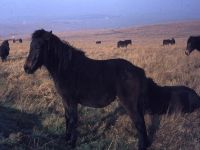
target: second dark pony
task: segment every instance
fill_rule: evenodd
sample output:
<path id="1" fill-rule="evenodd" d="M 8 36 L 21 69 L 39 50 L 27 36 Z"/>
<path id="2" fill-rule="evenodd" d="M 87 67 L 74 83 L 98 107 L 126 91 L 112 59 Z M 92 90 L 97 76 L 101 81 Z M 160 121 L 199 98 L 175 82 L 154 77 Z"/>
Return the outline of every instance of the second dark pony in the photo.
<path id="1" fill-rule="evenodd" d="M 2 62 L 6 60 L 8 55 L 9 55 L 10 47 L 9 49 L 9 44 L 8 40 L 4 40 L 1 45 L 0 48 L 0 56 L 2 60 Z"/>
<path id="2" fill-rule="evenodd" d="M 176 112 L 188 113 L 192 112 L 196 109 L 200 107 L 200 98 L 198 94 L 192 89 L 185 86 L 160 86 L 154 82 L 151 78 L 148 78 L 148 100 L 145 106 L 146 106 L 145 110 L 152 114 L 164 114 L 168 113 L 170 114 Z"/>

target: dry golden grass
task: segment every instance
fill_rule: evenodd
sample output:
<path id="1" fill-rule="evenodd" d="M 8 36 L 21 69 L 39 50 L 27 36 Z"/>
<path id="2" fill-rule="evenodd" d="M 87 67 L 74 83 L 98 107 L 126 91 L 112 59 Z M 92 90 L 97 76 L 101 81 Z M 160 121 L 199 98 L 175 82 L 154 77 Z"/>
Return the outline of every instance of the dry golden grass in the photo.
<path id="1" fill-rule="evenodd" d="M 8 61 L 0 64 L 0 149 L 64 149 L 68 148 L 64 140 L 65 124 L 61 99 L 57 94 L 50 76 L 44 67 L 33 75 L 26 75 L 23 70 L 23 66 L 29 47 L 30 42 L 27 38 L 22 44 L 16 43 L 14 44 L 10 42 L 11 51 Z M 174 24 L 150 26 L 116 30 L 100 30 L 64 33 L 57 33 L 57 35 L 63 39 L 68 41 L 73 45 L 85 51 L 88 57 L 96 59 L 123 58 L 144 69 L 148 77 L 152 78 L 161 85 L 185 85 L 190 87 L 200 94 L 200 52 L 194 52 L 188 58 L 184 53 L 187 39 L 189 35 L 195 35 L 200 33 L 200 22 L 179 23 Z M 131 122 L 128 116 L 122 111 L 115 111 L 119 103 L 115 102 L 104 109 L 96 109 L 79 106 L 79 127 L 80 135 L 77 144 L 77 150 L 99 149 L 118 150 L 125 149 L 129 150 L 136 149 L 137 145 L 137 138 L 135 135 L 135 129 L 131 127 Z M 170 150 L 200 150 L 200 118 L 199 120 L 200 111 L 196 111 L 191 114 L 181 115 L 183 114 L 165 115 L 162 116 L 160 126 L 155 135 L 152 146 L 148 149 L 157 150 L 163 149 Z M 132 39 L 134 44 L 125 49 L 120 49 L 116 47 L 116 42 L 121 39 Z M 162 46 L 162 39 L 175 37 L 176 41 L 176 46 Z M 96 40 L 102 40 L 102 44 L 98 45 L 94 44 Z M 147 116 L 145 116 L 147 124 L 149 125 L 149 121 Z"/>

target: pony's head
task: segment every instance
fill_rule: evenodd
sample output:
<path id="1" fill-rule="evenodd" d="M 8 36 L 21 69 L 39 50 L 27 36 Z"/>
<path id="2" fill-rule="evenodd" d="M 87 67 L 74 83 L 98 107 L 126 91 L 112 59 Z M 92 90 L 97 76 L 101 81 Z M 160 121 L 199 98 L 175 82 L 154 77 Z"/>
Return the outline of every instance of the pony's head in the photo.
<path id="1" fill-rule="evenodd" d="M 8 40 L 4 40 L 2 44 L 3 45 L 9 45 L 9 44 Z"/>
<path id="2" fill-rule="evenodd" d="M 30 74 L 34 73 L 37 69 L 43 65 L 44 61 L 44 52 L 47 48 L 48 42 L 51 38 L 52 36 L 52 31 L 48 32 L 42 29 L 40 30 L 36 30 L 32 35 L 32 39 L 31 41 L 29 53 L 24 66 L 24 69 L 26 73 Z"/>
<path id="3" fill-rule="evenodd" d="M 196 38 L 191 36 L 190 36 L 187 42 L 187 47 L 185 51 L 185 53 L 188 57 L 192 51 L 196 48 Z"/>

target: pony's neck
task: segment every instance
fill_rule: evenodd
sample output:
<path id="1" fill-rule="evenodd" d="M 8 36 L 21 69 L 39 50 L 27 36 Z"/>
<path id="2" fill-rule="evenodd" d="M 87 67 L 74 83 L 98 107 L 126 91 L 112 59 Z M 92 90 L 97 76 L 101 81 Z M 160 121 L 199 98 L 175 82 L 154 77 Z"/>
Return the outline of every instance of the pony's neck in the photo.
<path id="1" fill-rule="evenodd" d="M 45 59 L 44 60 L 44 65 L 50 73 L 53 78 L 59 76 L 61 76 L 66 70 L 68 66 L 69 68 L 69 62 L 70 60 L 69 55 L 72 55 L 69 53 L 72 53 L 70 49 L 62 42 L 56 37 L 51 37 L 54 38 L 49 41 L 48 42 L 46 49 L 47 54 L 44 55 Z"/>
<path id="2" fill-rule="evenodd" d="M 44 54 L 44 65 L 48 70 L 54 79 L 55 78 L 59 78 L 66 77 L 71 71 L 70 67 L 71 68 L 78 63 L 79 64 L 81 64 L 81 61 L 86 58 L 83 52 L 60 40 L 58 37 L 54 36 L 48 41 L 48 44 L 46 44 L 46 54 Z"/>

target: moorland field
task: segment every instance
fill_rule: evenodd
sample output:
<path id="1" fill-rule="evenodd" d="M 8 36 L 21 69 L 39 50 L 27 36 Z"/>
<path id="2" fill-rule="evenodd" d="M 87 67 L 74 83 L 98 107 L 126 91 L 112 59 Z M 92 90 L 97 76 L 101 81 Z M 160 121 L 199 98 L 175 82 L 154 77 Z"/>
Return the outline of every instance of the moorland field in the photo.
<path id="1" fill-rule="evenodd" d="M 30 35 L 23 36 L 23 44 L 10 42 L 10 55 L 5 63 L 0 62 L 0 150 L 9 149 L 24 150 L 43 149 L 47 150 L 70 149 L 64 140 L 65 132 L 65 126 L 64 111 L 60 97 L 55 90 L 53 82 L 47 71 L 44 67 L 39 70 L 33 75 L 26 75 L 23 69 L 24 62 L 29 50 L 30 39 Z M 186 56 L 184 52 L 187 40 L 190 35 L 200 35 L 200 21 L 153 25 L 139 27 L 116 29 L 110 29 L 94 30 L 54 33 L 62 39 L 67 41 L 74 46 L 83 50 L 88 57 L 95 59 L 123 58 L 144 69 L 147 76 L 151 78 L 160 85 L 184 85 L 194 89 L 200 96 L 200 53 L 197 51 L 193 52 L 190 56 Z M 138 140 L 135 129 L 131 127 L 131 121 L 126 113 L 120 106 L 116 100 L 114 103 L 102 109 L 96 109 L 87 107 L 79 106 L 79 118 L 78 129 L 80 133 L 77 144 L 77 150 L 131 150 L 136 149 Z M 156 150 L 200 150 L 200 109 L 190 114 L 184 114 L 176 113 L 172 115 L 164 115 L 160 117 L 160 125 L 153 139 L 153 143 L 149 149 Z M 116 42 L 124 39 L 131 39 L 134 43 L 126 48 L 117 48 Z M 164 39 L 174 37 L 176 41 L 176 45 L 162 46 L 162 40 Z M 148 115 L 145 115 L 146 125 L 150 124 Z M 101 40 L 103 44 L 95 44 L 96 40 Z"/>

